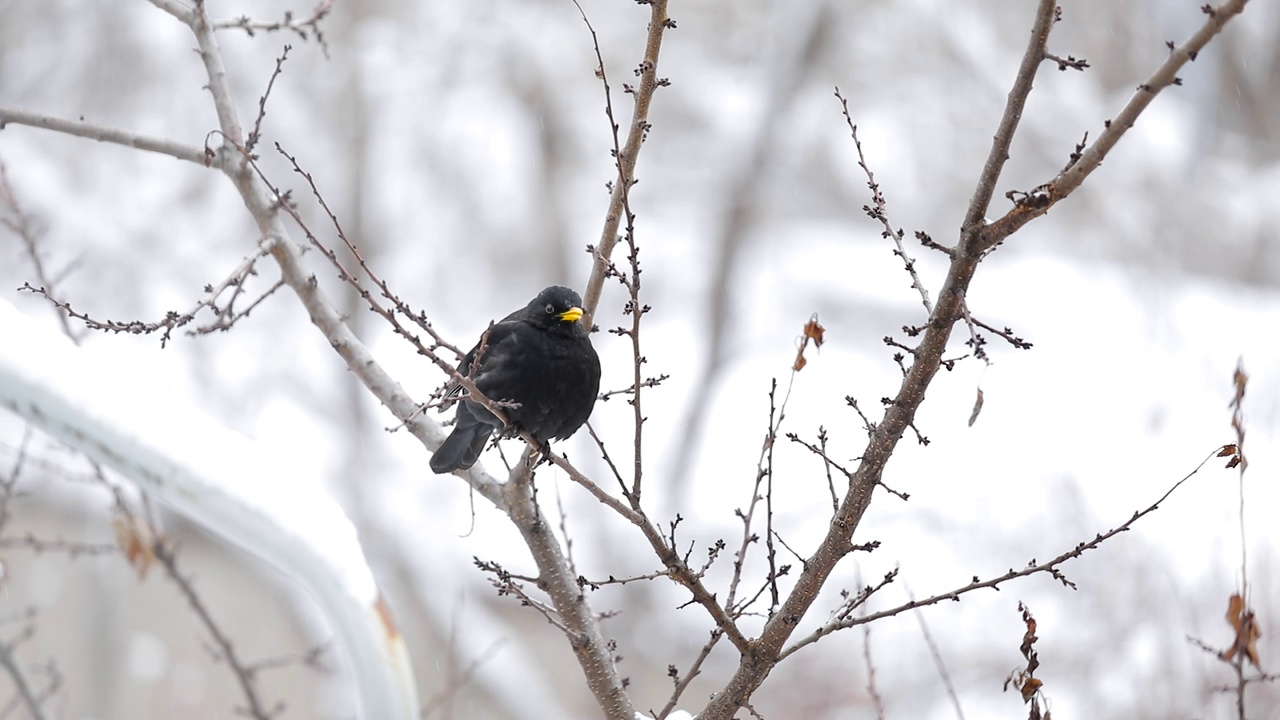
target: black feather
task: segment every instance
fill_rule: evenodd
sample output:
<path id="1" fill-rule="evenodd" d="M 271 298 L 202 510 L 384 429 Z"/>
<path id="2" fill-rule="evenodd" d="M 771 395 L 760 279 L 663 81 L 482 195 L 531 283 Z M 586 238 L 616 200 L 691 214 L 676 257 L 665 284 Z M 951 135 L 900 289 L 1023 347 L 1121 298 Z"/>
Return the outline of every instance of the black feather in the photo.
<path id="1" fill-rule="evenodd" d="M 471 377 L 477 388 L 490 400 L 519 404 L 503 409 L 511 425 L 505 426 L 491 411 L 463 396 L 458 404 L 456 428 L 431 458 L 430 467 L 438 474 L 472 467 L 495 429 L 507 437 L 525 430 L 541 443 L 569 437 L 589 418 L 599 392 L 600 363 L 581 320 L 581 297 L 573 290 L 560 286 L 547 287 L 526 306 L 493 325 L 457 367 L 460 374 Z M 455 387 L 449 394 L 457 394 L 461 388 Z"/>

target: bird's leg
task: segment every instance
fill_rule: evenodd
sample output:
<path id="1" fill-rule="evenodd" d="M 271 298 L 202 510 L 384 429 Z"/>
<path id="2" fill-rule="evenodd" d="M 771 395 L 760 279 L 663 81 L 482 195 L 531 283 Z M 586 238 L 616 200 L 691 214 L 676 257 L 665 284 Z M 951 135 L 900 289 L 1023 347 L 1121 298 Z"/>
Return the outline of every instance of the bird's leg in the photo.
<path id="1" fill-rule="evenodd" d="M 550 462 L 550 454 L 551 450 L 549 441 L 543 441 L 542 443 L 534 445 L 534 451 L 528 456 L 528 466 L 532 469 L 537 467 L 542 464 Z"/>

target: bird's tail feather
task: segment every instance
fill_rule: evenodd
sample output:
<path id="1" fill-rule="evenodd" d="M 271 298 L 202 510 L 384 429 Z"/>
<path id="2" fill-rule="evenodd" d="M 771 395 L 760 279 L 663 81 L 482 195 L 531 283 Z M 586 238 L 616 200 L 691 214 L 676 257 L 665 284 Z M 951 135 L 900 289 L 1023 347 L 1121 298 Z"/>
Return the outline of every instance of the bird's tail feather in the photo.
<path id="1" fill-rule="evenodd" d="M 477 461 L 493 430 L 492 426 L 480 422 L 463 424 L 461 422 L 435 452 L 430 461 L 430 467 L 436 474 L 441 474 L 468 469 Z"/>

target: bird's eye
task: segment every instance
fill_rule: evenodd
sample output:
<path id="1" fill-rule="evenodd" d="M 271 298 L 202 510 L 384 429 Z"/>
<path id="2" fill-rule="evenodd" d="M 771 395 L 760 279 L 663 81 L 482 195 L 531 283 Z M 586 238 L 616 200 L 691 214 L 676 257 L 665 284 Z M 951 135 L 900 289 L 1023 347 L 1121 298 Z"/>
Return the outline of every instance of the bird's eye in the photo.
<path id="1" fill-rule="evenodd" d="M 545 312 L 548 314 L 553 314 L 555 309 L 554 305 L 549 303 L 545 307 Z"/>

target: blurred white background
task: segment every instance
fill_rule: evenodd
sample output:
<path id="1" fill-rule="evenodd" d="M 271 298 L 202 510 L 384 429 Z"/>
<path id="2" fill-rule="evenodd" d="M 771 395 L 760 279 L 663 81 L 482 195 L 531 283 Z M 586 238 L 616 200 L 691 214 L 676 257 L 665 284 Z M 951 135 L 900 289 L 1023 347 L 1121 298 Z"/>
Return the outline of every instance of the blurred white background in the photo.
<path id="1" fill-rule="evenodd" d="M 932 444 L 903 443 L 884 479 L 911 501 L 879 495 L 854 539 L 883 545 L 847 564 L 805 622 L 808 628 L 839 602 L 835 592 L 902 570 L 872 609 L 949 589 L 1063 552 L 1144 508 L 1232 435 L 1227 404 L 1238 357 L 1249 371 L 1246 514 L 1253 604 L 1261 611 L 1263 669 L 1278 658 L 1276 539 L 1280 361 L 1280 10 L 1255 2 L 1157 100 L 1083 189 L 1012 238 L 981 267 L 968 298 L 975 316 L 1035 343 L 1027 352 L 991 340 L 992 366 L 969 360 L 937 378 L 916 424 Z M 881 338 L 923 322 L 923 308 L 890 244 L 859 208 L 870 199 L 833 87 L 840 85 L 895 224 L 952 244 L 1027 39 L 1032 5 L 1006 2 L 693 0 L 675 3 L 658 73 L 673 83 L 657 93 L 632 199 L 645 274 L 647 371 L 672 377 L 645 395 L 647 505 L 656 519 L 684 516 L 680 531 L 699 556 L 719 537 L 735 543 L 767 423 L 770 379 L 785 388 L 802 323 L 817 312 L 828 342 L 795 379 L 783 429 L 812 439 L 824 425 L 836 457 L 856 458 L 865 434 L 845 395 L 872 412 L 902 377 Z M 219 34 L 244 121 L 250 120 L 284 43 L 294 46 L 268 105 L 260 154 L 271 180 L 294 189 L 315 229 L 328 227 L 271 143 L 299 157 L 372 265 L 459 346 L 553 281 L 583 288 L 606 208 L 611 143 L 590 35 L 569 0 L 341 1 L 323 25 L 328 49 L 288 34 Z M 295 457 L 297 473 L 279 482 L 328 488 L 349 511 L 408 642 L 424 700 L 455 687 L 432 717 L 590 717 L 598 715 L 563 636 L 538 615 L 494 593 L 472 557 L 530 572 L 527 553 L 511 527 L 455 478 L 432 476 L 421 448 L 358 385 L 289 294 L 280 292 L 229 333 L 190 339 L 89 334 L 84 343 L 137 364 L 229 426 Z M 1041 676 L 1058 717 L 1234 717 L 1226 667 L 1185 640 L 1187 635 L 1224 647 L 1232 635 L 1222 616 L 1240 575 L 1237 474 L 1214 462 L 1135 528 L 1065 568 L 1077 591 L 1042 576 L 923 611 L 968 717 L 1021 717 L 1022 700 L 1000 686 L 1020 661 L 1020 599 L 1039 619 Z M 96 318 L 155 320 L 189 306 L 255 248 L 256 230 L 225 177 L 169 158 L 12 125 L 0 132 L 0 158 L 19 204 L 41 224 L 41 254 L 67 301 Z M 157 574 L 141 584 L 119 556 L 77 558 L 5 546 L 0 619 L 38 609 L 37 634 L 19 650 L 28 665 L 55 662 L 63 680 L 50 716 L 70 718 L 224 718 L 238 701 L 233 678 L 204 651 L 204 634 L 173 587 Z M 215 122 L 189 31 L 145 1 L 0 0 L 0 104 L 202 145 Z M 1090 60 L 1085 73 L 1042 67 L 995 201 L 1053 178 L 1086 130 L 1091 138 L 1203 16 L 1193 0 L 1066 1 L 1049 48 Z M 213 612 L 249 659 L 300 652 L 330 637 L 309 600 L 271 570 L 172 515 L 164 522 Z M 687 667 L 712 625 L 675 585 L 656 581 L 596 592 L 639 708 L 660 708 L 671 691 L 666 666 Z M 837 634 L 789 659 L 770 678 L 753 704 L 767 718 L 871 718 L 861 632 Z M 4 532 L 111 543 L 110 500 L 73 455 L 40 438 Z M 914 616 L 875 623 L 869 641 L 887 717 L 956 717 Z M 562 501 L 579 569 L 592 580 L 659 567 L 635 531 L 550 469 L 538 481 L 549 516 Z M 825 529 L 831 503 L 820 461 L 784 442 L 775 454 L 778 524 L 788 544 L 805 554 Z M 414 397 L 424 399 L 444 378 L 374 317 L 314 253 L 309 258 L 364 340 Z M 629 2 L 582 0 L 599 37 L 621 121 L 631 112 L 620 86 L 640 61 L 648 9 Z M 330 676 L 297 666 L 262 675 L 263 695 L 287 702 L 286 717 L 344 718 L 353 715 L 340 662 Z M 0 228 L 0 294 L 57 328 L 48 303 L 16 289 L 35 274 L 19 239 Z M 631 410 L 620 398 L 599 405 L 591 422 L 613 452 L 627 457 Z M 728 643 L 717 649 L 682 705 L 697 710 L 738 662 Z M 630 383 L 630 345 L 600 332 L 605 389 Z M 214 16 L 278 20 L 289 3 L 208 1 Z M 563 445 L 572 459 L 611 486 L 585 433 Z M 0 472 L 11 468 L 24 428 L 0 415 Z M 1250 717 L 1280 717 L 1280 688 L 1250 689 Z M 931 291 L 941 285 L 944 257 L 909 243 Z M 609 284 L 596 323 L 606 329 L 621 323 L 624 292 Z M 974 427 L 965 426 L 979 382 L 986 406 Z M 259 291 L 275 282 L 274 267 L 262 263 Z M 730 572 L 727 556 L 710 574 L 713 586 Z"/>

